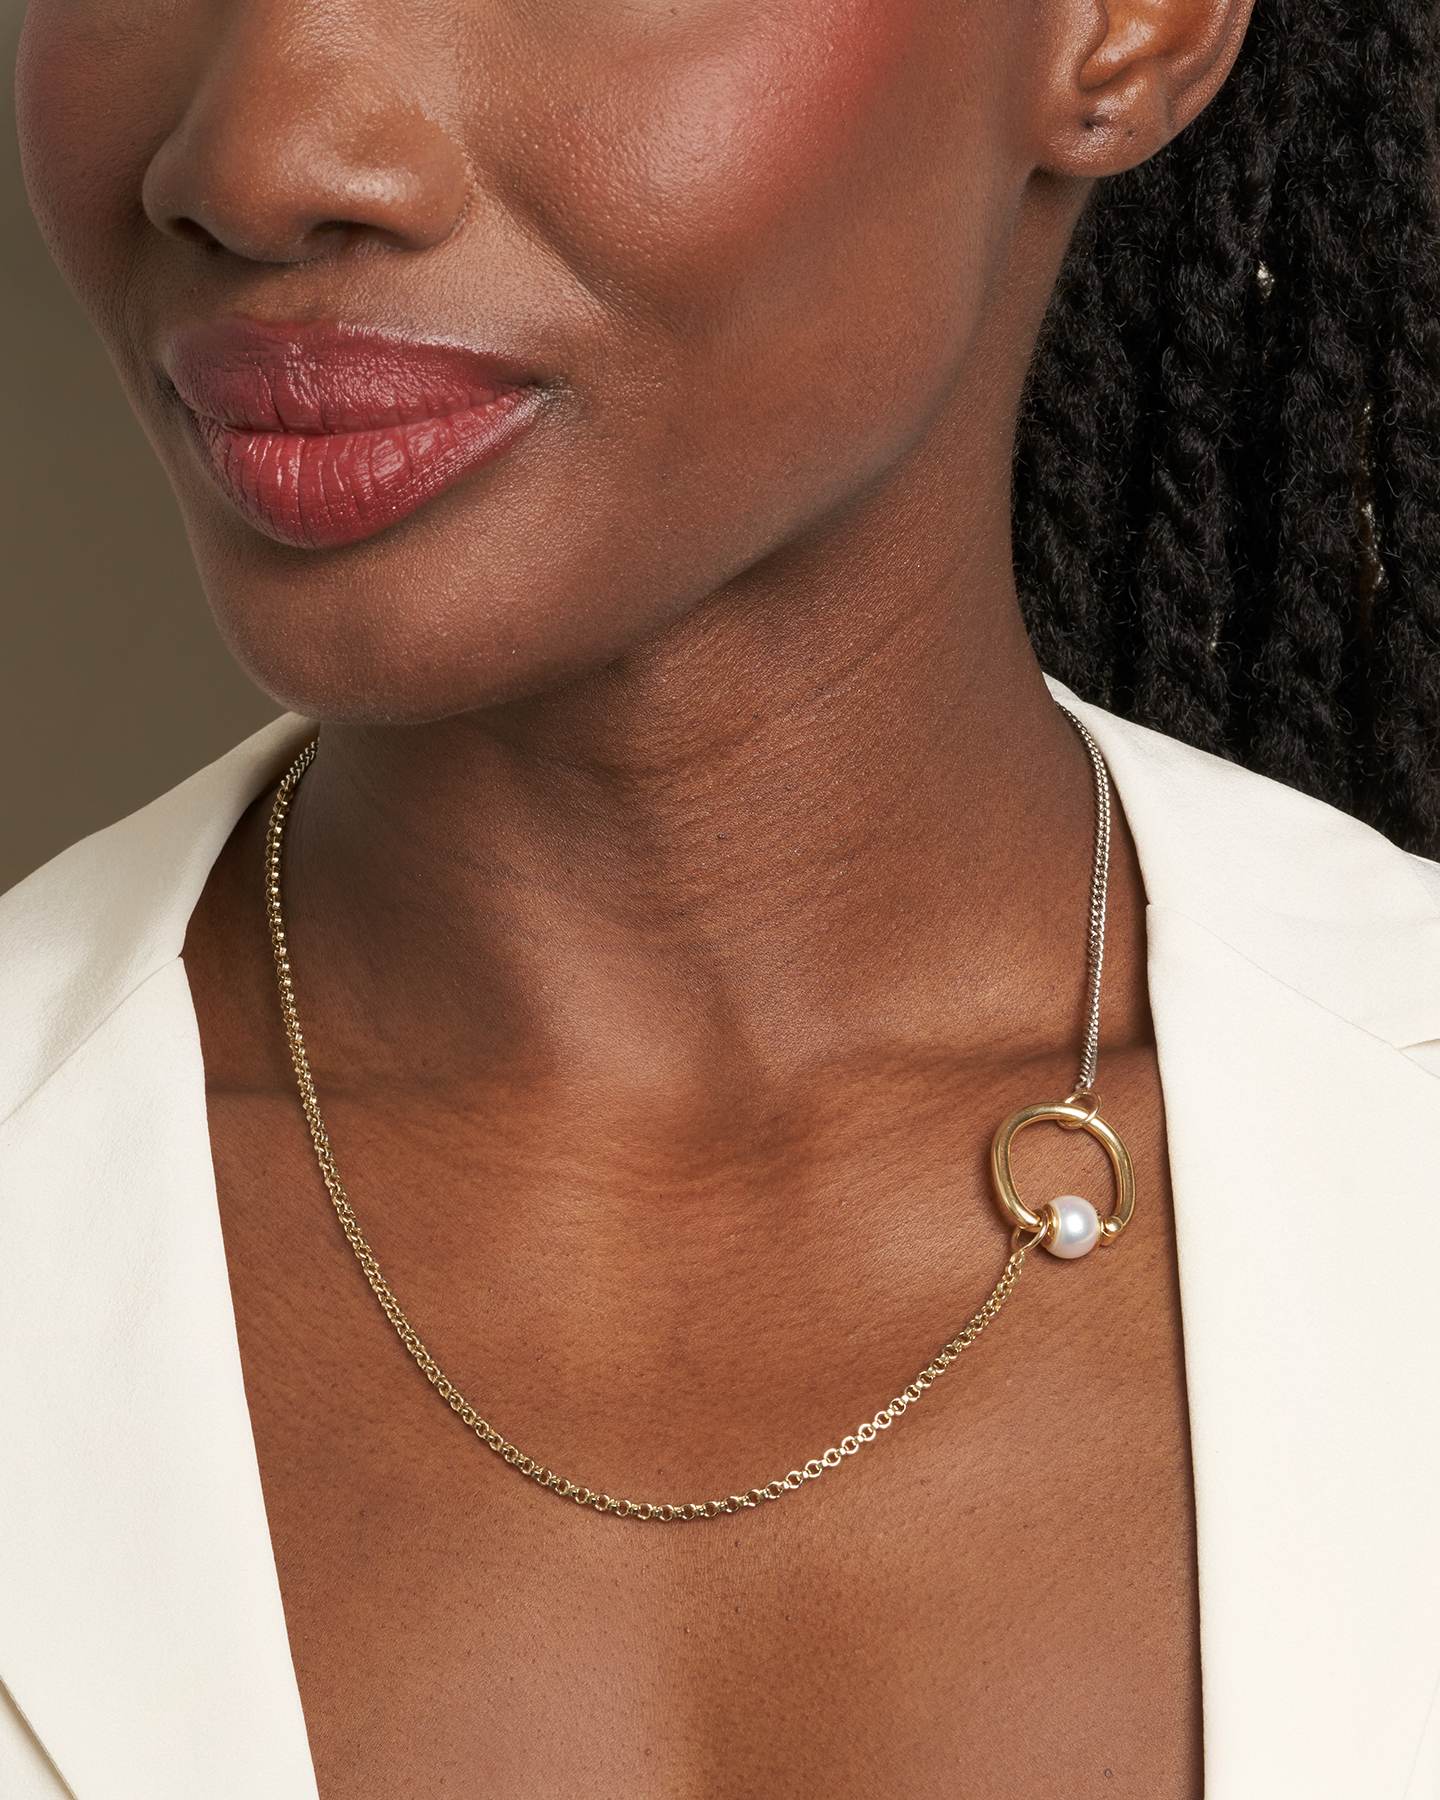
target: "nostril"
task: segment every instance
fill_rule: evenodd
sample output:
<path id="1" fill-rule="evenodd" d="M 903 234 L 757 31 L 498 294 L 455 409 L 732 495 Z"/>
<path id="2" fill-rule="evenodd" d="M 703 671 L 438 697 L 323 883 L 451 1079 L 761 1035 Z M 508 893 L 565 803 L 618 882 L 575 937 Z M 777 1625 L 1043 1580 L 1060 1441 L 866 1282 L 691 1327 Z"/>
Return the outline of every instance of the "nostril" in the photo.
<path id="1" fill-rule="evenodd" d="M 220 243 L 213 233 L 197 221 L 183 215 L 166 221 L 164 228 L 173 237 L 211 249 L 221 248 Z"/>

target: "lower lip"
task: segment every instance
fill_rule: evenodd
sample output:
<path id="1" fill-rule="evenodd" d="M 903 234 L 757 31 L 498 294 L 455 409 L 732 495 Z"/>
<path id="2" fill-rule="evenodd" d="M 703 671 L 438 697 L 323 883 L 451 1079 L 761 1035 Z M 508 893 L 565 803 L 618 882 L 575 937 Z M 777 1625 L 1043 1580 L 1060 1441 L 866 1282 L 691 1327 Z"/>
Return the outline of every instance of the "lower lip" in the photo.
<path id="1" fill-rule="evenodd" d="M 535 388 L 505 390 L 483 403 L 442 415 L 368 429 L 331 432 L 247 429 L 228 425 L 193 411 L 190 415 L 216 481 L 238 511 L 261 532 L 284 545 L 312 549 L 334 548 L 364 540 L 409 516 L 464 475 L 503 454 L 528 425 L 535 412 Z"/>

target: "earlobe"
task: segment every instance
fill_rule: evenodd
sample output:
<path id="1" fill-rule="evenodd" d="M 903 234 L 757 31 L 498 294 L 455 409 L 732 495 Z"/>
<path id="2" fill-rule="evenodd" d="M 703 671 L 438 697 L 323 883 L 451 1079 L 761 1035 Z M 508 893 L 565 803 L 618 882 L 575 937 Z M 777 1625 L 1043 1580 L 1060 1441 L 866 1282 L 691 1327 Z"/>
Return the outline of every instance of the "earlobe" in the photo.
<path id="1" fill-rule="evenodd" d="M 1217 93 L 1236 60 L 1254 0 L 1091 0 L 1074 10 L 1072 30 L 1055 71 L 1056 99 L 1041 167 L 1055 175 L 1093 179 L 1131 169 L 1154 154 L 1190 123 Z"/>

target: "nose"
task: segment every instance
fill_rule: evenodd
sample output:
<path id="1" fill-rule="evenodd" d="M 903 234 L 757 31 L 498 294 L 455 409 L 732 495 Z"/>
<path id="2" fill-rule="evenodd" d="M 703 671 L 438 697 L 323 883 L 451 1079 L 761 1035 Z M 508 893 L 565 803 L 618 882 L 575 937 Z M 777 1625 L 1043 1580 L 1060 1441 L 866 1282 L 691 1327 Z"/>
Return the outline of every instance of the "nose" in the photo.
<path id="1" fill-rule="evenodd" d="M 424 249 L 444 241 L 462 220 L 469 197 L 470 171 L 463 147 L 421 103 L 425 83 L 414 80 L 413 42 L 407 71 L 389 47 L 356 30 L 337 30 L 331 9 L 325 31 L 318 30 L 300 0 L 252 0 L 230 12 L 229 29 L 200 68 L 183 116 L 158 148 L 147 169 L 142 188 L 143 207 L 152 224 L 171 237 L 217 245 L 247 260 L 269 263 L 309 262 L 345 244 L 368 239 L 407 249 Z"/>

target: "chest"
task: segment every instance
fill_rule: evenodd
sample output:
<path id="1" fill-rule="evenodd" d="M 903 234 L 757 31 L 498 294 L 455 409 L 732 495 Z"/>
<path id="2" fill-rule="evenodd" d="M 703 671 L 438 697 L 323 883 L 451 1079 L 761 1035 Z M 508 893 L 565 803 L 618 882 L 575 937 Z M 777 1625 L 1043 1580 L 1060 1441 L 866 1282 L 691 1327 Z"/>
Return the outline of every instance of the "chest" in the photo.
<path id="1" fill-rule="evenodd" d="M 1121 1244 L 1070 1265 L 1034 1253 L 1000 1315 L 922 1399 L 859 1453 L 777 1502 L 719 1519 L 665 1525 L 597 1515 L 526 1482 L 451 1417 L 386 1323 L 337 1229 L 292 1110 L 259 1099 L 212 1097 L 212 1128 L 245 1374 L 290 1635 L 323 1800 L 429 1791 L 473 1795 L 1024 1795 L 1052 1789 L 1187 1797 L 1200 1793 L 1193 1513 L 1177 1293 L 1158 1093 L 1144 1060 L 1121 1078 L 1143 1209 Z M 362 1173 L 388 1278 L 448 1376 L 501 1432 L 574 1482 L 635 1499 L 682 1501 L 756 1487 L 820 1454 L 893 1398 L 983 1301 L 1007 1255 L 977 1159 L 955 1165 L 936 1115 L 911 1108 L 903 1149 L 860 1119 L 827 1135 L 828 1154 L 769 1157 L 773 1219 L 734 1171 L 689 1196 L 673 1167 L 652 1193 L 599 1148 L 588 1167 L 537 1128 L 514 1133 L 533 1153 L 469 1163 L 340 1108 L 332 1124 Z M 457 1190 L 471 1197 L 466 1245 L 388 1208 L 381 1196 Z M 1075 1187 L 1072 1144 L 1040 1131 L 1024 1177 L 1038 1194 Z"/>

